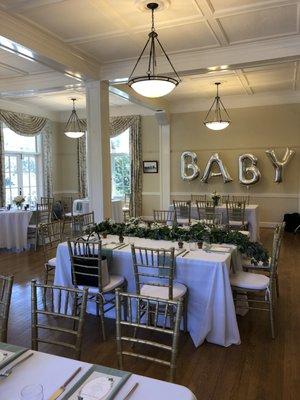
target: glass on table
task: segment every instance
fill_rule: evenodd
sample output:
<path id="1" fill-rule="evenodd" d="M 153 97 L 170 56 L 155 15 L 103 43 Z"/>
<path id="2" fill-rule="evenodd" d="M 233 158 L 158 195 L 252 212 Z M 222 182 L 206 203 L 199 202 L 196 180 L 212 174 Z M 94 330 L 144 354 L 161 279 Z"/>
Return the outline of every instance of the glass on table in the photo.
<path id="1" fill-rule="evenodd" d="M 44 400 L 43 386 L 40 384 L 31 384 L 33 385 L 28 385 L 23 388 L 20 393 L 20 399 L 23 400 Z"/>

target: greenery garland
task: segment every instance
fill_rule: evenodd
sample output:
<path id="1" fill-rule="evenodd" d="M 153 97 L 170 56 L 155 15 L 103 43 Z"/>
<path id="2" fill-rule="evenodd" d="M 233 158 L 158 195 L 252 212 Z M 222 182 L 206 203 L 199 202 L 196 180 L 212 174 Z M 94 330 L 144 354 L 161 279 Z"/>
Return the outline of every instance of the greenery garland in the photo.
<path id="1" fill-rule="evenodd" d="M 238 250 L 243 254 L 250 258 L 253 263 L 261 262 L 265 264 L 268 263 L 269 257 L 268 251 L 258 242 L 251 242 L 249 238 L 245 235 L 236 230 L 230 230 L 226 227 L 214 226 L 208 226 L 202 223 L 195 223 L 188 227 L 181 227 L 177 225 L 169 226 L 153 222 L 148 224 L 138 218 L 132 218 L 126 223 L 117 223 L 109 219 L 107 219 L 93 226 L 86 231 L 90 234 L 109 234 L 121 236 L 127 236 L 159 240 L 195 242 L 222 243 L 233 244 L 237 246 Z"/>

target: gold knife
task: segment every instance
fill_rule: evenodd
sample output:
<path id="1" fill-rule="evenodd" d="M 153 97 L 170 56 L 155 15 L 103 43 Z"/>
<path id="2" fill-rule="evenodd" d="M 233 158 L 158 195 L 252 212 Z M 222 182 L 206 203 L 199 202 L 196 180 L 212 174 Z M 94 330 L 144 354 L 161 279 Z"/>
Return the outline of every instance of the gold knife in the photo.
<path id="1" fill-rule="evenodd" d="M 81 367 L 79 367 L 68 379 L 65 383 L 61 386 L 50 396 L 48 400 L 56 400 L 66 389 L 66 388 L 71 381 L 75 378 L 77 374 L 81 371 Z"/>

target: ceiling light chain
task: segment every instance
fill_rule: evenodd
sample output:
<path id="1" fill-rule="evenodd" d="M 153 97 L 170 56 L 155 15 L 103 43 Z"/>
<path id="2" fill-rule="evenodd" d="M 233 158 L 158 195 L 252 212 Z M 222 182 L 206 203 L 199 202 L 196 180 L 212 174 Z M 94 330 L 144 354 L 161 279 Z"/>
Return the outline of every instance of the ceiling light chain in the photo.
<path id="1" fill-rule="evenodd" d="M 158 3 L 148 3 L 147 7 L 152 11 L 152 21 L 151 30 L 148 35 L 148 39 L 128 79 L 128 85 L 134 89 L 138 93 L 147 97 L 160 97 L 169 93 L 177 86 L 180 81 L 180 78 L 162 45 L 158 38 L 158 35 L 155 29 L 154 11 L 158 7 Z M 176 78 L 156 74 L 157 64 L 155 40 L 158 44 L 176 76 Z M 146 72 L 146 76 L 133 77 L 137 67 L 149 44 L 150 41 L 150 50 L 148 62 L 148 68 Z"/>

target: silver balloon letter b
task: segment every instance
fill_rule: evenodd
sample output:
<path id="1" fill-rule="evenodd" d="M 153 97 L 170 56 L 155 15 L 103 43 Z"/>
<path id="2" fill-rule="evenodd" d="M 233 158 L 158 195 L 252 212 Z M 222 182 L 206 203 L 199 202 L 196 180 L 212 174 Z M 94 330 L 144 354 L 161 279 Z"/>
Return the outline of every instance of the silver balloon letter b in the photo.
<path id="1" fill-rule="evenodd" d="M 203 176 L 201 180 L 205 183 L 208 183 L 209 178 L 212 177 L 222 176 L 223 178 L 224 183 L 227 183 L 233 180 L 227 170 L 225 166 L 220 158 L 218 153 L 214 153 L 210 158 L 207 163 L 204 172 Z M 212 172 L 212 169 L 214 164 L 215 164 L 219 167 L 220 171 L 221 172 L 214 173 L 216 172 Z"/>
<path id="2" fill-rule="evenodd" d="M 287 148 L 282 160 L 283 161 L 278 161 L 277 157 L 274 150 L 266 150 L 266 153 L 272 164 L 275 170 L 275 177 L 274 182 L 278 183 L 282 182 L 283 178 L 283 167 L 287 165 L 289 161 L 292 157 L 294 155 L 295 151 L 288 148 Z"/>
<path id="3" fill-rule="evenodd" d="M 246 185 L 252 185 L 256 183 L 260 180 L 261 174 L 257 166 L 258 158 L 251 154 L 244 154 L 240 156 L 239 157 L 239 180 L 241 184 Z"/>
<path id="4" fill-rule="evenodd" d="M 186 181 L 191 181 L 197 178 L 199 174 L 199 168 L 196 163 L 197 163 L 197 156 L 194 152 L 188 151 L 186 151 L 181 154 L 181 178 Z M 187 175 L 186 173 L 187 170 L 191 170 L 193 174 Z M 188 159 L 192 161 L 188 163 L 187 159 Z"/>

